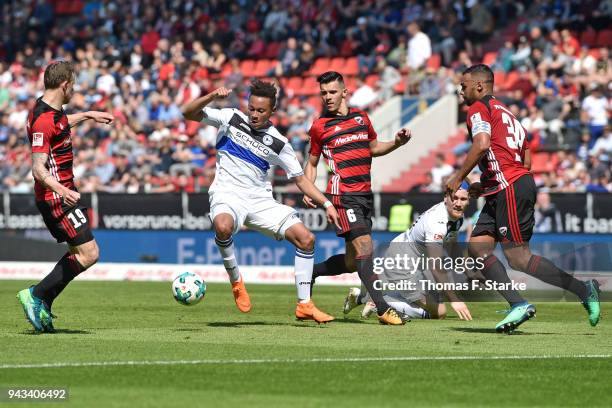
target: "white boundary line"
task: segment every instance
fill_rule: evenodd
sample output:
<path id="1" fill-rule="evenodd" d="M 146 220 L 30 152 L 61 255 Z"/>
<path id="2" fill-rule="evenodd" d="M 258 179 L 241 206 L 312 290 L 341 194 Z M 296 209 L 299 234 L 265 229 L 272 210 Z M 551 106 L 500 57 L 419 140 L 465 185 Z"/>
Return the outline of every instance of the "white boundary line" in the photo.
<path id="1" fill-rule="evenodd" d="M 223 360 L 219 359 L 195 360 L 119 361 L 65 362 L 33 364 L 0 364 L 0 369 L 58 368 L 73 367 L 96 367 L 119 366 L 156 366 L 234 364 L 244 364 L 248 365 L 257 364 L 290 363 L 342 363 L 379 362 L 410 361 L 427 361 L 496 360 L 571 359 L 606 359 L 612 357 L 611 355 L 603 354 L 601 355 L 537 355 L 531 356 L 527 355 L 489 356 L 414 356 L 380 357 L 334 358 L 294 359 L 237 359 Z"/>

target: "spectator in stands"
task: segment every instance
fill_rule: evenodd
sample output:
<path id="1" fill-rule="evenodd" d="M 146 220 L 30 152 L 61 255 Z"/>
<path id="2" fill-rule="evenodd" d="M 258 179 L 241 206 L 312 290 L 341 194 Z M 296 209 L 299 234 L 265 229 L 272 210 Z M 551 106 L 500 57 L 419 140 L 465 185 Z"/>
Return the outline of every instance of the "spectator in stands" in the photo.
<path id="1" fill-rule="evenodd" d="M 395 87 L 400 83 L 402 78 L 400 72 L 394 67 L 386 62 L 384 57 L 378 58 L 376 71 L 377 71 L 380 77 L 379 81 L 377 83 L 379 91 L 378 92 L 378 97 L 380 101 L 385 101 L 392 97 L 395 93 Z"/>
<path id="2" fill-rule="evenodd" d="M 482 44 L 488 39 L 494 28 L 494 21 L 493 17 L 486 7 L 478 1 L 475 1 L 470 9 L 470 22 L 466 28 L 466 38 L 465 45 L 469 55 L 478 59 L 482 58 L 483 54 Z"/>
<path id="3" fill-rule="evenodd" d="M 537 195 L 534 214 L 535 222 L 534 231 L 538 233 L 555 233 L 562 232 L 562 225 L 561 216 L 554 203 L 551 202 L 551 198 L 549 193 L 546 189 L 542 189 Z"/>
<path id="4" fill-rule="evenodd" d="M 274 70 L 274 75 L 278 77 L 285 76 L 291 76 L 298 67 L 300 62 L 300 53 L 298 49 L 298 45 L 296 39 L 292 37 L 288 38 L 285 46 L 282 50 L 280 54 L 279 60 Z"/>
<path id="5" fill-rule="evenodd" d="M 408 41 L 407 54 L 407 65 L 410 70 L 418 70 L 424 67 L 428 59 L 431 57 L 432 53 L 431 43 L 429 37 L 421 31 L 418 23 L 413 22 L 408 25 L 408 32 L 410 36 L 410 40 Z"/>
<path id="6" fill-rule="evenodd" d="M 366 84 L 364 77 L 358 77 L 356 84 L 356 89 L 353 93 L 349 100 L 349 105 L 361 109 L 367 109 L 378 101 L 378 95 L 373 88 Z"/>
<path id="7" fill-rule="evenodd" d="M 375 60 L 376 38 L 375 34 L 371 27 L 369 26 L 367 18 L 362 16 L 357 19 L 357 27 L 352 36 L 355 42 L 356 47 L 355 47 L 354 52 L 358 57 L 359 75 L 367 75 L 372 71 L 375 65 Z"/>
<path id="8" fill-rule="evenodd" d="M 452 166 L 445 161 L 445 155 L 442 153 L 438 153 L 436 156 L 436 161 L 435 165 L 431 168 L 432 180 L 432 191 L 437 192 L 442 192 L 443 183 L 443 179 L 448 176 L 452 174 L 454 170 Z"/>
<path id="9" fill-rule="evenodd" d="M 607 97 L 603 95 L 603 90 L 601 85 L 597 84 L 592 84 L 590 91 L 590 95 L 585 98 L 582 105 L 583 110 L 585 113 L 585 121 L 588 125 L 591 138 L 589 147 L 592 147 L 598 138 L 603 134 L 604 128 L 607 125 L 611 107 L 610 103 Z"/>

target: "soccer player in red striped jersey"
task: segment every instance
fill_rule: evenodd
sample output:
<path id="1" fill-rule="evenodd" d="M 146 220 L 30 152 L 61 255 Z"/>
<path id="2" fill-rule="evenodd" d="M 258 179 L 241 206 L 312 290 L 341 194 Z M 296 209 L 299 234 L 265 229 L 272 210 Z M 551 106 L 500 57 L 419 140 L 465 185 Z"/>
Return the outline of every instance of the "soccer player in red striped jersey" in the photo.
<path id="1" fill-rule="evenodd" d="M 447 192 L 453 194 L 477 163 L 482 171 L 481 181 L 470 186 L 472 196 L 484 195 L 486 201 L 470 239 L 470 251 L 473 256 L 484 258 L 483 274 L 500 288 L 499 292 L 511 305 L 510 313 L 496 327 L 497 332 L 511 332 L 521 324 L 535 315 L 535 307 L 529 303 L 514 289 L 505 269 L 493 253 L 497 242 L 501 242 L 506 258 L 512 268 L 529 274 L 547 283 L 572 292 L 580 298 L 589 316 L 590 325 L 594 326 L 599 322 L 600 312 L 598 282 L 594 280 L 583 282 L 555 266 L 550 260 L 531 253 L 528 243 L 532 235 L 534 223 L 534 207 L 537 190 L 530 169 L 530 155 L 524 129 L 512 112 L 493 96 L 494 74 L 487 65 L 477 64 L 464 71 L 461 81 L 461 95 L 468 107 L 467 126 L 473 144 L 462 167 L 449 178 L 446 185 Z"/>
<path id="2" fill-rule="evenodd" d="M 32 167 L 36 204 L 48 229 L 57 242 L 67 242 L 69 249 L 45 278 L 36 285 L 19 292 L 17 296 L 23 307 L 27 319 L 37 332 L 54 332 L 51 307 L 54 300 L 72 279 L 95 263 L 98 259 L 99 250 L 90 228 L 86 208 L 80 205 L 80 195 L 77 191 L 73 177 L 73 158 L 71 134 L 71 128 L 84 121 L 90 119 L 99 123 L 110 124 L 114 119 L 110 113 L 93 111 L 66 115 L 63 105 L 69 102 L 72 96 L 75 79 L 75 69 L 71 62 L 63 61 L 56 61 L 47 66 L 44 73 L 45 92 L 36 102 L 28 117 L 26 127 L 32 153 Z"/>
<path id="3" fill-rule="evenodd" d="M 377 307 L 380 323 L 397 325 L 404 323 L 396 311 L 390 307 L 379 290 L 374 290 L 373 283 L 377 277 L 373 274 L 372 255 L 373 250 L 371 235 L 373 198 L 371 190 L 371 167 L 372 157 L 382 156 L 391 152 L 408 142 L 412 136 L 408 128 L 398 131 L 393 141 L 383 142 L 377 140 L 377 135 L 366 112 L 347 106 L 347 92 L 342 75 L 334 71 L 329 71 L 319 76 L 320 93 L 324 106 L 324 113 L 313 123 L 309 132 L 310 138 L 310 154 L 304 170 L 306 177 L 314 182 L 320 155 L 323 155 L 332 173 L 326 192 L 339 214 L 342 228 L 337 231 L 338 236 L 344 237 L 346 245 L 345 254 L 333 256 L 324 262 L 316 265 L 313 272 L 313 283 L 317 276 L 328 276 L 357 271 L 361 280 Z M 303 201 L 310 207 L 316 207 L 311 199 L 305 196 Z"/>

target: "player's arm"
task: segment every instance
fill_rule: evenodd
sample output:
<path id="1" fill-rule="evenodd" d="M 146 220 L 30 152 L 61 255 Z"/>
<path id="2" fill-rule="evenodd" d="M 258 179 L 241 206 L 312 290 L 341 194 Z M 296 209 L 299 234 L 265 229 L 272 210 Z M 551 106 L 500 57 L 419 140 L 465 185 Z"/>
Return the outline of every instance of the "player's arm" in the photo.
<path id="1" fill-rule="evenodd" d="M 339 218 L 338 214 L 336 210 L 332 204 L 318 189 L 310 179 L 306 177 L 307 176 L 303 174 L 294 178 L 296 185 L 305 195 L 309 197 L 313 200 L 318 204 L 323 206 L 326 210 L 327 216 L 329 222 L 333 222 L 338 228 L 341 228 L 339 224 Z"/>
<path id="2" fill-rule="evenodd" d="M 40 183 L 45 187 L 53 191 L 62 197 L 66 204 L 74 207 L 80 198 L 80 194 L 77 192 L 69 189 L 57 181 L 50 173 L 46 166 L 48 159 L 48 154 L 41 152 L 32 152 L 32 174 L 35 180 Z"/>
<path id="3" fill-rule="evenodd" d="M 114 120 L 114 116 L 108 112 L 94 111 L 86 111 L 88 112 L 83 112 L 67 115 L 68 123 L 71 128 L 76 126 L 81 123 L 87 120 L 93 120 L 98 123 L 111 124 Z"/>
<path id="4" fill-rule="evenodd" d="M 447 289 L 445 293 L 453 309 L 457 314 L 461 320 L 472 320 L 471 313 L 465 304 L 457 295 L 453 290 Z M 428 259 L 434 259 L 443 258 L 444 254 L 444 248 L 442 242 L 428 242 L 426 245 L 426 250 Z M 434 266 L 431 271 L 437 283 L 449 283 L 448 273 L 442 269 L 437 268 L 438 264 L 443 264 L 443 262 L 433 262 Z"/>
<path id="5" fill-rule="evenodd" d="M 524 167 L 528 170 L 531 170 L 531 155 L 530 150 L 531 149 L 527 148 L 524 153 L 523 163 Z"/>
<path id="6" fill-rule="evenodd" d="M 317 173 L 317 168 L 320 157 L 319 155 L 310 154 L 306 162 L 304 169 L 304 175 L 307 179 L 313 183 L 316 179 Z M 304 195 L 303 201 L 307 206 L 312 208 L 316 208 L 316 204 L 313 201 L 308 195 Z"/>
<path id="7" fill-rule="evenodd" d="M 191 101 L 184 105 L 181 109 L 183 116 L 186 120 L 189 120 L 201 122 L 205 116 L 203 110 L 206 106 L 216 99 L 222 99 L 227 97 L 233 91 L 223 87 L 222 87 L 215 90 L 208 94 Z"/>
<path id="8" fill-rule="evenodd" d="M 449 194 L 453 194 L 456 192 L 463 181 L 471 171 L 478 163 L 489 148 L 490 146 L 490 134 L 482 132 L 473 136 L 472 146 L 471 146 L 466 158 L 461 168 L 451 175 L 448 180 L 446 185 L 446 189 Z"/>
<path id="9" fill-rule="evenodd" d="M 397 132 L 393 141 L 385 142 L 381 142 L 376 139 L 370 141 L 370 150 L 373 157 L 383 156 L 389 153 L 406 144 L 411 138 L 411 132 L 408 128 L 403 128 Z"/>

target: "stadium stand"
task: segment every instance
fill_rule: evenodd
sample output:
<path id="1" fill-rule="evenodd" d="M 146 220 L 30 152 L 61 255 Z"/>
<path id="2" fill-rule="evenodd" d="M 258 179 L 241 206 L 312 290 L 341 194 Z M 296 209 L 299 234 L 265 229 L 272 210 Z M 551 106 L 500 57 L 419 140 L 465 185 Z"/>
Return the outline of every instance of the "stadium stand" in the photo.
<path id="1" fill-rule="evenodd" d="M 42 88 L 41 70 L 52 59 L 73 59 L 79 68 L 74 107 L 80 110 L 91 108 L 111 110 L 119 120 L 114 128 L 85 125 L 75 130 L 75 170 L 80 190 L 117 192 L 206 191 L 214 175 L 214 129 L 183 121 L 178 108 L 184 101 L 225 84 L 236 91 L 224 106 L 241 107 L 249 79 L 257 77 L 275 81 L 282 86 L 276 123 L 285 134 L 292 128 L 307 128 L 320 109 L 316 76 L 330 69 L 344 73 L 351 92 L 361 83 L 385 98 L 394 93 L 409 97 L 438 97 L 455 91 L 460 72 L 471 63 L 484 62 L 495 68 L 498 96 L 517 112 L 528 132 L 534 154 L 534 169 L 539 183 L 555 191 L 585 191 L 602 188 L 611 192 L 610 161 L 612 146 L 609 96 L 612 76 L 610 19 L 612 12 L 609 1 L 490 1 L 443 2 L 421 1 L 396 2 L 326 1 L 244 1 L 233 7 L 230 2 L 187 1 L 141 1 L 20 0 L 3 2 L 0 51 L 0 190 L 14 192 L 32 191 L 29 152 L 24 135 L 25 115 Z M 462 161 L 464 134 L 450 136 L 441 146 L 432 146 L 430 156 L 421 163 L 430 163 L 442 151 L 450 165 Z M 420 165 L 397 179 L 392 191 L 406 191 L 426 184 L 427 166 Z M 573 156 L 585 167 L 573 179 L 566 176 L 567 168 L 574 170 Z M 295 146 L 304 157 L 306 145 L 297 131 Z M 368 108 L 374 109 L 385 100 L 380 99 Z M 602 175 L 592 169 L 606 167 Z"/>

